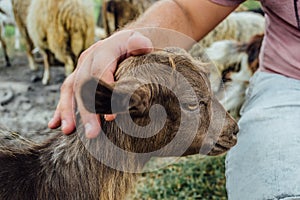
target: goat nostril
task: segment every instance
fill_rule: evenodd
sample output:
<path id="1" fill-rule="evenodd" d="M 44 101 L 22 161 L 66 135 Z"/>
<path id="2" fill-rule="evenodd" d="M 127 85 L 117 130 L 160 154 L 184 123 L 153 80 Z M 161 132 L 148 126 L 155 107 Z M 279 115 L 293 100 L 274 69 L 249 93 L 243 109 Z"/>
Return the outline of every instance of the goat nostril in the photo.
<path id="1" fill-rule="evenodd" d="M 239 131 L 239 127 L 237 126 L 236 125 L 233 131 L 233 135 L 236 136 L 237 135 Z"/>

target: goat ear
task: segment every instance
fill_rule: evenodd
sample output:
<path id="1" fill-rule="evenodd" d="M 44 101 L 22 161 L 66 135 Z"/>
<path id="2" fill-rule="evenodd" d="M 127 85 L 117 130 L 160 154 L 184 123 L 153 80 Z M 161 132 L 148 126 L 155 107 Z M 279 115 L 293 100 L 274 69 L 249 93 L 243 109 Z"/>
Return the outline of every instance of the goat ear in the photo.
<path id="1" fill-rule="evenodd" d="M 90 112 L 101 114 L 105 114 L 120 113 L 124 112 L 129 111 L 130 114 L 135 115 L 141 115 L 146 111 L 148 106 L 148 102 L 144 90 L 140 89 L 136 90 L 132 95 L 130 92 L 126 92 L 126 89 L 121 91 L 113 86 L 106 83 L 100 80 L 92 79 L 83 84 L 81 91 L 81 95 L 85 108 Z M 130 84 L 124 83 L 130 87 Z"/>
<path id="2" fill-rule="evenodd" d="M 246 51 L 249 56 L 248 61 L 250 63 L 257 59 L 258 59 L 262 43 L 262 41 L 264 36 L 263 34 L 260 34 L 256 35 L 252 38 L 248 44 Z"/>
<path id="3" fill-rule="evenodd" d="M 93 113 L 110 114 L 111 112 L 111 107 L 110 105 L 113 88 L 113 87 L 107 84 L 100 80 L 99 81 L 93 78 L 84 83 L 82 87 L 81 86 L 81 90 L 80 94 L 83 102 L 83 104 L 88 111 Z"/>

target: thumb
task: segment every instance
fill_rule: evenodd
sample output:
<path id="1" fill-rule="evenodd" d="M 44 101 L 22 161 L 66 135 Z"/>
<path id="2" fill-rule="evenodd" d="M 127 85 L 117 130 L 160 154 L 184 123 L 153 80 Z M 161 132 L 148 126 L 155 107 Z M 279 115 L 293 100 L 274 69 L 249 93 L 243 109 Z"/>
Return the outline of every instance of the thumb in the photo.
<path id="1" fill-rule="evenodd" d="M 153 45 L 150 39 L 146 37 L 140 33 L 139 32 L 135 32 L 128 38 L 127 43 L 127 53 L 130 55 L 137 55 L 149 53 L 153 50 Z"/>

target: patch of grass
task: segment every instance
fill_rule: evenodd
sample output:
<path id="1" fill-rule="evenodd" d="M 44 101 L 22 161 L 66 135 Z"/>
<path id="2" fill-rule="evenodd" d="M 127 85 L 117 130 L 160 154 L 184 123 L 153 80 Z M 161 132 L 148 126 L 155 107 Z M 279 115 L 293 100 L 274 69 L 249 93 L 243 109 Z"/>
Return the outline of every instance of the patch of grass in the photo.
<path id="1" fill-rule="evenodd" d="M 6 25 L 5 28 L 5 36 L 8 37 L 13 37 L 15 33 L 15 27 L 10 25 Z"/>
<path id="2" fill-rule="evenodd" d="M 186 199 L 217 200 L 226 200 L 227 196 L 225 186 L 225 175 L 224 156 L 216 157 L 207 157 L 203 158 L 198 155 L 183 158 L 169 166 L 153 172 L 143 174 L 142 177 L 137 184 L 135 192 L 129 199 L 154 199 L 158 200 L 167 199 Z"/>
<path id="3" fill-rule="evenodd" d="M 246 1 L 242 4 L 245 6 L 250 9 L 256 9 L 260 7 L 261 5 L 259 1 L 251 0 L 247 0 L 249 1 Z"/>

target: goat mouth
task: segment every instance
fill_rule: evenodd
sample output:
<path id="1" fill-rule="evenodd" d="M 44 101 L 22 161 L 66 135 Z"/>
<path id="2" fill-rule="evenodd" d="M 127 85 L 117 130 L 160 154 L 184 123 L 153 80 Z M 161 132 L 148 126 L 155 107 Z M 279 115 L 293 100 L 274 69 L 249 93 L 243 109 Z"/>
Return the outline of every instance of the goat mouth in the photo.
<path id="1" fill-rule="evenodd" d="M 214 156 L 222 154 L 227 152 L 230 148 L 223 146 L 219 144 L 215 144 L 211 151 L 207 154 L 210 156 Z"/>

